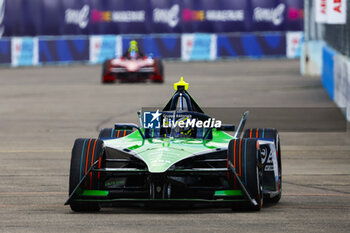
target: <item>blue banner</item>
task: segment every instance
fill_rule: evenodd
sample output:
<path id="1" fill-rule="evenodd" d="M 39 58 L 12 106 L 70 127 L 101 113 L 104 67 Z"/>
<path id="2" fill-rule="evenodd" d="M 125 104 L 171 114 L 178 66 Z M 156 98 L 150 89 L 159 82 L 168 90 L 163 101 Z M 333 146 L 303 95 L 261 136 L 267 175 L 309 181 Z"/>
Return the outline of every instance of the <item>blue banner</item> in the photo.
<path id="1" fill-rule="evenodd" d="M 277 56 L 286 56 L 286 41 L 285 34 L 277 33 L 264 33 L 263 35 L 259 34 L 246 33 L 242 35 L 218 35 L 217 42 L 217 57 L 254 57 Z"/>
<path id="2" fill-rule="evenodd" d="M 39 1 L 17 0 L 1 0 L 0 5 L 0 36 L 9 36 L 67 35 L 126 34 L 175 33 L 216 33 L 239 32 L 268 31 L 303 31 L 303 0 L 247 0 L 243 1 L 211 0 L 106 0 L 77 0 L 73 1 L 63 0 L 43 0 Z"/>
<path id="3" fill-rule="evenodd" d="M 323 64 L 322 69 L 322 77 L 321 77 L 323 85 L 330 97 L 334 100 L 334 58 L 337 53 L 336 52 L 336 51 L 331 48 L 327 46 L 324 46 L 322 52 L 322 60 Z"/>
<path id="4" fill-rule="evenodd" d="M 85 61 L 89 61 L 89 38 L 70 38 L 64 39 L 66 38 L 48 40 L 48 39 L 39 38 L 39 62 L 43 63 L 64 62 Z"/>
<path id="5" fill-rule="evenodd" d="M 11 40 L 7 39 L 0 39 L 0 64 L 10 64 L 11 62 Z"/>

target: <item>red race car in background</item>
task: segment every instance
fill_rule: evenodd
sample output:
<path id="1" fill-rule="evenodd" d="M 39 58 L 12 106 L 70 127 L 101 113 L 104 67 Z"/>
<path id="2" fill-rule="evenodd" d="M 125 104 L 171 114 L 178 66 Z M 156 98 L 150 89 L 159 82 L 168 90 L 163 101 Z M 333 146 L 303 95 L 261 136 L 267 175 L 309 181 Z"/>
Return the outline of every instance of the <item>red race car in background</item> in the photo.
<path id="1" fill-rule="evenodd" d="M 164 72 L 163 65 L 161 59 L 152 58 L 151 56 L 125 56 L 121 56 L 123 57 L 106 60 L 103 64 L 102 75 L 102 83 L 113 83 L 117 80 L 120 80 L 122 82 L 136 82 L 150 80 L 151 82 L 164 83 Z"/>

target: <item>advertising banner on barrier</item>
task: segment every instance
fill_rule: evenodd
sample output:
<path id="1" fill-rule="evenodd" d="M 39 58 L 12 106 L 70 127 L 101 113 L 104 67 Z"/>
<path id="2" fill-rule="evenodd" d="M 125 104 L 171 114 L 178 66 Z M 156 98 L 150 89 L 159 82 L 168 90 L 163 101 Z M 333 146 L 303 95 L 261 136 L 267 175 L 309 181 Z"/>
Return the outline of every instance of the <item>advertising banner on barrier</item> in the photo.
<path id="1" fill-rule="evenodd" d="M 10 64 L 11 62 L 11 40 L 9 39 L 0 39 L 0 64 Z"/>
<path id="2" fill-rule="evenodd" d="M 20 38 L 14 37 L 11 42 L 11 60 L 12 66 L 30 66 L 37 65 L 38 63 L 38 40 L 37 38 L 25 37 Z"/>
<path id="3" fill-rule="evenodd" d="M 323 85 L 330 97 L 334 100 L 334 56 L 336 55 L 336 51 L 331 48 L 327 46 L 323 46 L 322 51 L 322 76 L 321 80 Z"/>
<path id="4" fill-rule="evenodd" d="M 247 1 L 185 1 L 183 5 L 181 17 L 182 21 L 182 32 L 186 32 L 190 33 L 197 32 L 224 32 L 241 31 L 245 31 L 249 30 L 249 26 L 250 20 L 249 21 L 250 14 Z"/>
<path id="5" fill-rule="evenodd" d="M 287 58 L 299 58 L 301 55 L 301 50 L 303 39 L 303 32 L 287 32 L 286 35 L 286 52 Z"/>
<path id="6" fill-rule="evenodd" d="M 338 105 L 341 108 L 347 108 L 348 92 L 349 92 L 348 87 L 348 76 L 350 75 L 349 64 L 348 60 L 343 56 L 339 54 L 338 54 L 334 56 L 334 100 Z"/>
<path id="7" fill-rule="evenodd" d="M 216 59 L 216 35 L 212 34 L 183 34 L 181 40 L 182 60 L 212 60 Z"/>
<path id="8" fill-rule="evenodd" d="M 252 33 L 220 35 L 217 36 L 217 57 L 225 57 L 229 58 L 244 57 L 253 57 L 278 56 L 286 56 L 286 39 L 284 33 L 274 32 L 269 33 L 258 34 Z"/>
<path id="9" fill-rule="evenodd" d="M 39 37 L 39 59 L 40 63 L 67 63 L 77 61 L 89 61 L 89 38 L 84 36 L 85 37 L 69 37 L 47 38 Z"/>
<path id="10" fill-rule="evenodd" d="M 35 1 L 17 0 L 0 0 L 0 35 L 7 36 L 66 35 L 124 34 L 174 33 L 210 33 L 264 31 L 303 31 L 303 0 L 257 0 L 235 1 L 218 1 L 198 0 L 194 1 L 172 0 L 117 0 L 77 0 L 73 1 L 59 0 L 53 1 L 49 0 Z"/>
<path id="11" fill-rule="evenodd" d="M 323 0 L 314 0 L 315 8 L 315 19 L 317 23 L 338 24 L 344 24 L 346 23 L 347 1 L 345 0 L 329 0 L 331 1 Z"/>
<path id="12" fill-rule="evenodd" d="M 110 59 L 116 57 L 120 57 L 122 54 L 122 40 L 120 36 L 115 36 L 111 35 L 101 36 L 97 35 L 95 36 L 90 36 L 90 42 L 89 48 L 90 46 L 89 52 L 90 50 L 90 62 L 94 64 L 95 63 L 101 63 L 108 59 Z"/>
<path id="13" fill-rule="evenodd" d="M 334 56 L 334 100 L 340 108 L 344 110 L 346 115 L 347 120 L 350 122 L 350 60 L 344 56 L 339 54 L 338 54 Z"/>
<path id="14" fill-rule="evenodd" d="M 286 8 L 286 4 L 281 1 L 269 0 L 251 0 L 252 8 L 252 31 L 259 30 L 264 30 L 268 31 L 275 30 L 283 30 L 287 10 Z"/>
<path id="15" fill-rule="evenodd" d="M 345 24 L 346 22 L 347 0 L 332 0 L 327 2 L 327 23 L 330 24 Z"/>
<path id="16" fill-rule="evenodd" d="M 315 21 L 318 23 L 326 23 L 327 21 L 327 0 L 314 0 L 315 17 Z"/>
<path id="17" fill-rule="evenodd" d="M 304 25 L 304 1 L 294 0 L 282 0 L 282 1 L 286 6 L 286 15 L 285 17 L 286 21 L 284 26 L 284 30 L 289 31 L 303 31 Z"/>
<path id="18" fill-rule="evenodd" d="M 62 1 L 64 12 L 63 32 L 68 35 L 71 34 L 89 34 L 88 25 L 89 27 L 90 17 L 90 6 L 87 2 L 81 1 Z"/>
<path id="19" fill-rule="evenodd" d="M 180 8 L 181 10 L 180 2 L 176 1 L 170 1 L 154 0 L 150 2 L 151 6 L 151 15 L 152 29 L 153 33 L 180 33 L 181 31 L 180 25 L 181 15 Z"/>

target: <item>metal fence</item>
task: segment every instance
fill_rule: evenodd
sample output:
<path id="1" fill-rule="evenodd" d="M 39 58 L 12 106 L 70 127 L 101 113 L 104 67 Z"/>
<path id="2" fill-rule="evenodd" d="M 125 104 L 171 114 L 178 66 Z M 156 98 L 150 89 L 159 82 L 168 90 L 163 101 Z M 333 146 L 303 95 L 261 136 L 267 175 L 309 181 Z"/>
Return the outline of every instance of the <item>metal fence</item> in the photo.
<path id="1" fill-rule="evenodd" d="M 314 0 L 305 0 L 305 41 L 312 40 L 324 40 L 328 45 L 336 50 L 342 54 L 350 57 L 350 0 L 347 0 L 347 24 L 321 24 L 315 22 L 315 17 Z"/>
<path id="2" fill-rule="evenodd" d="M 341 53 L 346 56 L 350 57 L 350 0 L 347 0 L 347 22 L 346 24 L 336 25 L 326 24 L 325 27 L 325 32 L 324 39 L 327 43 L 327 44 Z"/>

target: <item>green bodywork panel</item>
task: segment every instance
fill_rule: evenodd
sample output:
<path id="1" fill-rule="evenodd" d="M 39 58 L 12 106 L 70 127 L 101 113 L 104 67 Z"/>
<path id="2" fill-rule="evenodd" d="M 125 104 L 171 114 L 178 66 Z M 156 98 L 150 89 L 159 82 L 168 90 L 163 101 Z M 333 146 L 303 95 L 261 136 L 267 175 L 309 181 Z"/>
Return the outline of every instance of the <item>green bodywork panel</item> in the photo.
<path id="1" fill-rule="evenodd" d="M 95 190 L 84 190 L 82 194 L 80 195 L 85 196 L 107 196 L 109 193 L 109 191 Z"/>
<path id="2" fill-rule="evenodd" d="M 207 140 L 192 138 L 157 138 L 143 139 L 138 131 L 132 133 L 125 137 L 114 139 L 110 139 L 104 140 L 105 147 L 108 147 L 121 150 L 126 149 L 130 150 L 139 158 L 147 164 L 149 172 L 156 173 L 160 173 L 164 172 L 175 163 L 187 158 L 198 154 L 211 152 L 219 148 L 222 149 L 227 149 L 229 141 L 234 137 L 224 132 L 214 129 L 212 131 L 212 139 Z"/>
<path id="3" fill-rule="evenodd" d="M 243 194 L 241 190 L 218 190 L 220 191 L 215 191 L 215 194 L 213 195 L 218 196 L 242 196 Z"/>

